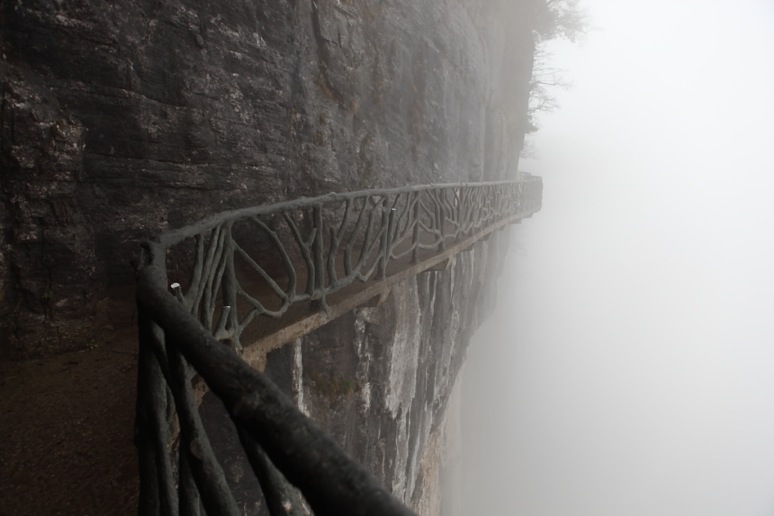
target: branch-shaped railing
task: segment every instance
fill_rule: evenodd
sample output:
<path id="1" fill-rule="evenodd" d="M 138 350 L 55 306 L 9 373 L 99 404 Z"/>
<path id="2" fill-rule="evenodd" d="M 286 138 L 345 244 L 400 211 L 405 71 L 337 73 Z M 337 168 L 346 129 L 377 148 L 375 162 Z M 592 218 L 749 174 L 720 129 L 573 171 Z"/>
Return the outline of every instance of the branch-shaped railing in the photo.
<path id="1" fill-rule="evenodd" d="M 137 434 L 141 473 L 140 514 L 198 514 L 200 507 L 210 514 L 240 514 L 204 429 L 192 383 L 195 373 L 222 400 L 238 430 L 240 441 L 261 485 L 271 514 L 301 514 L 302 504 L 285 480 L 298 487 L 315 514 L 411 514 L 364 470 L 353 462 L 273 385 L 238 356 L 247 331 L 263 319 L 280 319 L 293 310 L 327 310 L 330 298 L 357 284 L 384 280 L 390 273 L 438 254 L 454 242 L 474 239 L 500 225 L 529 216 L 540 208 L 542 185 L 540 179 L 529 176 L 517 181 L 470 184 L 432 185 L 336 194 L 228 212 L 166 234 L 144 245 L 138 268 L 138 301 L 140 352 L 138 371 Z"/>
<path id="2" fill-rule="evenodd" d="M 525 216 L 537 210 L 540 197 L 533 192 L 542 186 L 539 179 L 530 177 L 520 181 L 474 184 L 432 185 L 328 195 L 225 213 L 188 227 L 162 235 L 157 244 L 166 256 L 170 278 L 182 303 L 219 339 L 228 340 L 235 349 L 240 349 L 243 333 L 261 317 L 282 318 L 294 304 L 312 301 L 325 309 L 329 296 L 355 283 L 384 278 L 389 267 L 409 260 L 416 262 L 422 254 L 442 250 L 449 242 L 472 235 L 496 221 L 515 216 Z"/>

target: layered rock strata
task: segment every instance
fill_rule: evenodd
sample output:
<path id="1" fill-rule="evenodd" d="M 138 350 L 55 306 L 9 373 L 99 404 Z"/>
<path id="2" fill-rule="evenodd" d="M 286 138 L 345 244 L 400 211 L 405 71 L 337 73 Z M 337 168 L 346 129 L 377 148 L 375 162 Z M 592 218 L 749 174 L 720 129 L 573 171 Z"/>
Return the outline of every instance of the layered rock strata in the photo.
<path id="1" fill-rule="evenodd" d="M 219 3 L 200 0 L 136 0 L 99 4 L 89 1 L 9 0 L 0 4 L 0 355 L 4 359 L 37 356 L 89 347 L 95 334 L 134 324 L 133 272 L 129 262 L 143 239 L 220 211 L 331 192 L 427 183 L 494 180 L 515 176 L 524 132 L 533 50 L 529 13 L 532 1 L 287 0 Z M 445 509 L 434 491 L 441 482 L 444 414 L 472 333 L 486 314 L 506 243 L 500 233 L 459 256 L 451 270 L 425 273 L 394 288 L 386 304 L 353 312 L 269 355 L 266 370 L 313 417 L 406 502 L 433 512 Z"/>
<path id="2" fill-rule="evenodd" d="M 196 0 L 131 0 L 117 4 L 99 4 L 89 1 L 9 0 L 0 6 L 0 138 L 0 225 L 0 317 L 3 357 L 25 357 L 86 347 L 94 333 L 133 322 L 131 259 L 143 239 L 219 211 L 322 193 L 386 186 L 502 178 L 515 169 L 523 134 L 532 49 L 526 5 L 458 1 L 420 2 L 378 0 L 237 2 L 222 4 Z"/>

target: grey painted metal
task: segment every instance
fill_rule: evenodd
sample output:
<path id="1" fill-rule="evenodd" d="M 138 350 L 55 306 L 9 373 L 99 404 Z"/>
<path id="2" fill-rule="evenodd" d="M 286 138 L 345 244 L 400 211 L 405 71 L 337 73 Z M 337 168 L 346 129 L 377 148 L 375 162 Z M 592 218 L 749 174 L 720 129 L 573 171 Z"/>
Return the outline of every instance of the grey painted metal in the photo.
<path id="1" fill-rule="evenodd" d="M 518 181 L 471 184 L 430 185 L 329 195 L 223 213 L 196 224 L 160 235 L 156 243 L 169 262 L 170 273 L 179 285 L 184 304 L 217 338 L 228 341 L 235 349 L 240 349 L 244 332 L 262 318 L 282 318 L 294 303 L 311 302 L 326 310 L 329 296 L 355 283 L 383 279 L 388 268 L 400 260 L 417 260 L 420 253 L 442 250 L 451 242 L 473 234 L 499 220 L 519 214 L 527 216 L 539 209 L 540 179 L 529 176 Z M 187 269 L 180 266 L 187 261 Z"/>
<path id="2" fill-rule="evenodd" d="M 172 455 L 192 472 L 193 482 L 207 515 L 239 514 L 220 467 L 216 462 L 209 439 L 197 416 L 190 375 L 183 363 L 190 364 L 207 384 L 208 388 L 220 398 L 238 430 L 248 437 L 248 454 L 255 455 L 259 446 L 284 478 L 299 489 L 316 515 L 384 515 L 407 516 L 413 514 L 387 491 L 362 467 L 347 457 L 337 444 L 297 409 L 294 403 L 263 375 L 243 361 L 235 351 L 216 340 L 164 286 L 164 273 L 160 267 L 145 259 L 138 272 L 138 302 L 144 313 L 152 315 L 152 324 L 146 316 L 143 321 L 141 348 L 152 353 L 168 384 L 160 391 L 150 385 L 142 385 L 142 394 L 138 398 L 138 415 L 156 411 L 159 417 L 170 416 L 159 401 L 171 388 L 178 417 L 165 420 L 171 425 L 180 424 L 179 445 Z M 150 477 L 159 487 L 146 484 L 140 494 L 148 498 L 141 500 L 142 514 L 181 514 L 188 503 L 169 503 L 165 494 L 176 478 L 167 469 L 161 474 L 161 465 L 166 464 L 170 441 L 154 427 L 154 418 L 138 417 L 137 433 L 142 471 L 157 469 Z M 163 329 L 164 344 L 148 335 L 151 324 Z M 280 514 L 297 512 L 299 507 L 286 507 L 287 503 L 294 503 L 291 497 L 283 497 Z M 260 462 L 252 459 L 252 466 L 257 477 L 267 480 Z M 146 450 L 159 451 L 159 444 L 163 444 L 161 452 L 149 457 Z M 271 492 L 288 492 L 281 486 Z M 153 255 L 155 250 L 150 246 L 147 254 Z"/>
<path id="3" fill-rule="evenodd" d="M 174 245 L 184 239 L 189 238 L 209 230 L 227 220 L 234 220 L 247 217 L 265 215 L 269 213 L 289 211 L 315 206 L 369 197 L 378 197 L 417 192 L 436 191 L 450 189 L 475 189 L 532 183 L 533 185 L 542 184 L 541 179 L 534 176 L 526 175 L 520 179 L 505 181 L 469 183 L 453 183 L 418 185 L 389 189 L 373 189 L 342 193 L 331 193 L 312 198 L 302 197 L 298 199 L 267 205 L 263 205 L 225 212 L 210 216 L 195 224 L 189 225 L 182 228 L 166 232 L 159 237 L 160 243 L 164 246 Z"/>
<path id="4" fill-rule="evenodd" d="M 273 515 L 300 512 L 298 498 L 285 480 L 299 488 L 316 514 L 411 514 L 358 465 L 349 458 L 264 377 L 238 356 L 245 330 L 267 318 L 283 318 L 294 304 L 307 303 L 311 309 L 328 310 L 328 297 L 358 282 L 373 284 L 385 279 L 388 269 L 412 270 L 419 259 L 457 252 L 462 243 L 540 210 L 542 190 L 541 179 L 527 176 L 515 181 L 471 184 L 429 185 L 328 195 L 227 212 L 164 234 L 145 244 L 138 270 L 139 353 L 136 439 L 141 465 L 141 514 L 197 514 L 201 508 L 208 514 L 235 514 L 239 513 L 200 419 L 192 382 L 194 371 L 223 402 L 230 413 L 255 472 L 270 499 Z M 179 437 L 179 446 L 170 448 L 171 441 Z"/>

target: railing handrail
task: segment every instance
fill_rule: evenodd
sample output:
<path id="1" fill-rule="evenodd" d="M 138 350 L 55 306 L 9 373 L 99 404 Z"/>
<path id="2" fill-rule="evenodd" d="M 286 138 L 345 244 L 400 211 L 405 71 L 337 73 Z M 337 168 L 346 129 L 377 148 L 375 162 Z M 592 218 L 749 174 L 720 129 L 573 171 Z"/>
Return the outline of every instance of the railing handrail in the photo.
<path id="1" fill-rule="evenodd" d="M 209 514 L 236 515 L 240 513 L 203 425 L 192 383 L 194 369 L 210 391 L 222 400 L 238 432 L 242 447 L 260 485 L 272 514 L 302 514 L 302 503 L 287 481 L 298 487 L 316 514 L 401 515 L 413 514 L 308 419 L 273 383 L 239 357 L 240 332 L 260 314 L 281 317 L 290 304 L 300 301 L 318 301 L 317 308 L 327 308 L 325 296 L 359 280 L 384 279 L 388 263 L 410 258 L 415 265 L 404 272 L 416 274 L 426 261 L 416 264 L 420 250 L 429 263 L 447 257 L 506 224 L 537 212 L 542 185 L 539 178 L 528 176 L 514 180 L 483 183 L 457 183 L 337 193 L 226 212 L 206 218 L 202 222 L 165 233 L 145 243 L 137 269 L 137 287 L 139 342 L 136 433 L 141 477 L 140 514 L 198 514 L 200 503 Z M 270 244 L 275 246 L 288 273 L 288 285 L 283 289 L 234 236 L 235 225 L 243 222 L 264 231 Z M 179 285 L 170 293 L 167 275 L 167 255 L 178 256 L 172 247 L 195 237 L 194 267 L 185 293 Z M 270 286 L 283 303 L 281 310 L 269 310 L 262 301 L 246 292 L 238 281 L 234 260 L 237 255 Z M 307 275 L 306 291 L 297 291 L 296 268 L 278 234 L 287 235 L 299 248 Z M 323 207 L 344 202 L 344 217 L 334 224 L 324 216 Z M 257 217 L 282 213 L 287 233 L 282 233 Z M 287 214 L 298 209 L 308 228 Z M 177 449 L 169 450 L 174 436 L 180 439 Z M 246 303 L 240 316 L 238 296 Z M 338 274 L 339 258 L 345 275 Z M 334 217 L 336 208 L 324 213 Z M 445 251 L 447 241 L 455 244 Z M 213 321 L 219 311 L 220 323 Z"/>
<path id="2" fill-rule="evenodd" d="M 235 351 L 215 340 L 199 322 L 163 287 L 164 270 L 152 261 L 139 269 L 137 296 L 143 311 L 164 331 L 165 343 L 150 344 L 169 382 L 175 374 L 175 354 L 179 353 L 193 367 L 214 394 L 220 398 L 238 429 L 247 435 L 239 435 L 246 449 L 257 444 L 290 482 L 299 488 L 315 514 L 387 515 L 404 516 L 414 514 L 378 483 L 368 471 L 347 456 L 345 452 L 307 417 L 299 411 L 294 403 L 266 377 L 243 361 Z M 202 479 L 200 488 L 219 500 L 201 500 L 211 514 L 231 514 L 233 502 L 223 488 L 225 481 L 221 478 L 216 481 Z M 189 448 L 199 447 L 198 454 L 206 454 L 207 450 L 199 435 L 190 443 L 180 444 Z M 211 468 L 206 474 L 222 477 L 223 473 Z M 177 375 L 188 376 L 183 366 Z M 300 507 L 293 507 L 293 511 L 300 511 Z"/>
<path id="3" fill-rule="evenodd" d="M 345 192 L 333 192 L 314 197 L 301 197 L 297 199 L 221 212 L 203 219 L 199 222 L 163 232 L 152 240 L 159 243 L 163 247 L 169 247 L 205 231 L 209 230 L 225 221 L 307 207 L 369 196 L 390 195 L 438 189 L 497 186 L 542 181 L 540 177 L 528 175 L 516 179 L 486 182 L 432 183 L 424 185 L 416 185 L 394 188 L 386 188 Z"/>
<path id="4" fill-rule="evenodd" d="M 447 242 L 476 233 L 483 227 L 506 217 L 527 216 L 537 209 L 529 201 L 534 195 L 529 190 L 540 185 L 540 179 L 527 176 L 515 180 L 481 183 L 455 183 L 337 193 L 220 213 L 195 224 L 165 233 L 146 245 L 159 249 L 159 259 L 164 259 L 163 254 L 192 239 L 197 240 L 187 253 L 195 253 L 190 270 L 175 270 L 179 299 L 215 334 L 219 334 L 236 348 L 241 348 L 243 333 L 261 317 L 280 318 L 296 303 L 311 301 L 328 310 L 327 297 L 358 281 L 363 283 L 375 278 L 384 279 L 389 267 L 407 259 L 416 264 L 421 255 L 444 249 Z M 253 289 L 257 282 L 266 285 L 265 297 L 259 297 L 247 291 L 240 279 L 251 278 Z M 275 257 L 272 263 L 266 249 L 257 253 L 248 251 L 260 233 Z M 247 225 L 249 231 L 239 231 Z"/>

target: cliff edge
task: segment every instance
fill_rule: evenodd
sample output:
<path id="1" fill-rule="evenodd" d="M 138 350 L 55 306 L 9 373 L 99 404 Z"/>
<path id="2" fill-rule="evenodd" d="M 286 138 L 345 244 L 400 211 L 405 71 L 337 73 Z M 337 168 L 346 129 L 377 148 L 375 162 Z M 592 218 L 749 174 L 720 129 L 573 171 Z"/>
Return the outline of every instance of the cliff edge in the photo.
<path id="1" fill-rule="evenodd" d="M 52 445 L 45 429 L 59 427 L 44 408 L 29 419 L 30 428 L 13 430 L 28 443 L 5 468 L 31 484 L 4 489 L 4 504 L 16 511 L 23 492 L 49 492 L 48 501 L 78 512 L 81 506 L 119 514 L 132 511 L 131 491 L 117 485 L 133 486 L 132 467 L 120 466 L 120 475 L 82 478 L 75 471 L 37 475 L 28 465 L 46 468 L 46 457 L 28 458 L 43 440 L 64 457 L 110 461 L 110 453 L 81 454 L 90 444 L 81 429 L 103 436 L 122 435 L 114 449 L 132 447 L 123 429 L 133 406 L 131 347 L 120 347 L 120 374 L 107 351 L 99 360 L 66 358 L 62 353 L 105 346 L 134 327 L 133 271 L 129 263 L 142 240 L 220 211 L 331 192 L 415 184 L 495 180 L 515 177 L 527 122 L 527 106 L 534 48 L 530 14 L 535 0 L 506 1 L 304 0 L 214 3 L 201 0 L 136 0 L 102 5 L 89 1 L 13 0 L 0 4 L 0 354 L 7 387 L 21 368 L 33 379 L 35 367 L 8 361 L 54 356 L 56 376 L 39 390 L 15 388 L 14 413 L 21 414 L 24 394 L 41 400 L 70 380 L 71 362 L 86 364 L 76 383 L 88 385 L 91 366 L 126 388 L 103 389 L 110 401 L 93 421 L 83 402 L 58 413 L 70 422 Z M 395 287 L 387 301 L 378 307 L 359 309 L 268 355 L 265 372 L 296 398 L 297 403 L 406 502 L 434 514 L 445 508 L 433 490 L 440 484 L 446 408 L 465 355 L 468 340 L 487 313 L 508 241 L 503 232 L 461 254 L 449 270 L 426 272 Z M 39 514 L 51 508 L 44 499 L 26 501 Z M 88 404 L 99 406 L 99 392 Z M 121 490 L 120 504 L 110 496 Z"/>

